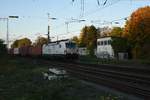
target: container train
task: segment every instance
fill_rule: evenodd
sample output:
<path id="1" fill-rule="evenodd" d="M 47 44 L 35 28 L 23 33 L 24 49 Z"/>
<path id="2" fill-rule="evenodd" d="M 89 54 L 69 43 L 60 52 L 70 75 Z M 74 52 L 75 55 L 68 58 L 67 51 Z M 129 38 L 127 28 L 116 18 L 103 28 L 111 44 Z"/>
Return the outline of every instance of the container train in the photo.
<path id="1" fill-rule="evenodd" d="M 8 50 L 8 54 L 18 56 L 31 56 L 38 57 L 53 58 L 70 58 L 77 59 L 78 57 L 78 48 L 74 42 L 68 39 L 64 39 L 66 40 L 61 40 L 53 42 L 47 43 L 49 44 L 45 44 L 42 46 L 35 46 L 37 47 L 31 46 L 23 46 L 19 48 L 11 48 Z"/>

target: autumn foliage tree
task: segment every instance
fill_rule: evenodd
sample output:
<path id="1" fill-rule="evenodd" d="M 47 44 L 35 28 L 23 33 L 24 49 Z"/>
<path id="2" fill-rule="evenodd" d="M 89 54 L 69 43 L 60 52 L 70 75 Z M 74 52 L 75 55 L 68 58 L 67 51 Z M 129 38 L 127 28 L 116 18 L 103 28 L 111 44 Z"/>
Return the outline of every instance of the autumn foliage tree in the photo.
<path id="1" fill-rule="evenodd" d="M 119 27 L 113 27 L 112 31 L 108 34 L 110 34 L 110 36 L 118 37 L 122 37 L 123 33 L 123 28 Z"/>
<path id="2" fill-rule="evenodd" d="M 44 37 L 39 36 L 35 41 L 36 42 L 32 44 L 35 46 L 42 46 L 43 44 L 47 44 L 48 43 L 48 39 Z"/>
<path id="3" fill-rule="evenodd" d="M 14 41 L 12 45 L 11 46 L 12 48 L 16 48 L 24 46 L 31 46 L 32 43 L 30 39 L 26 38 L 24 38 Z"/>
<path id="4" fill-rule="evenodd" d="M 97 29 L 92 25 L 90 26 L 85 26 L 81 31 L 79 39 L 79 46 L 84 47 L 86 47 L 88 50 L 90 55 L 94 55 L 94 49 L 96 48 L 97 38 Z"/>
<path id="5" fill-rule="evenodd" d="M 86 26 L 82 28 L 79 38 L 79 46 L 82 47 L 86 47 L 87 41 L 87 34 L 88 26 Z"/>
<path id="6" fill-rule="evenodd" d="M 30 39 L 26 38 L 22 38 L 24 39 L 20 39 L 18 45 L 19 47 L 26 46 L 31 46 L 32 43 Z"/>
<path id="7" fill-rule="evenodd" d="M 134 13 L 133 11 L 132 16 L 131 14 L 130 18 L 126 23 L 124 33 L 124 37 L 128 38 L 128 39 L 132 45 L 133 49 L 132 52 L 133 50 L 133 56 L 136 58 L 144 58 L 142 57 L 146 58 L 150 57 L 150 51 L 149 53 L 150 49 L 150 6 L 147 6 L 145 7 L 137 9 Z"/>
<path id="8" fill-rule="evenodd" d="M 79 44 L 79 38 L 76 36 L 75 35 L 72 39 L 72 41 L 74 41 L 78 46 Z"/>
<path id="9" fill-rule="evenodd" d="M 18 48 L 18 46 L 19 40 L 16 40 L 12 43 L 11 48 Z"/>
<path id="10" fill-rule="evenodd" d="M 94 49 L 96 48 L 97 42 L 97 30 L 93 25 L 88 28 L 87 42 L 87 49 L 89 50 L 89 54 L 92 55 L 94 55 Z"/>

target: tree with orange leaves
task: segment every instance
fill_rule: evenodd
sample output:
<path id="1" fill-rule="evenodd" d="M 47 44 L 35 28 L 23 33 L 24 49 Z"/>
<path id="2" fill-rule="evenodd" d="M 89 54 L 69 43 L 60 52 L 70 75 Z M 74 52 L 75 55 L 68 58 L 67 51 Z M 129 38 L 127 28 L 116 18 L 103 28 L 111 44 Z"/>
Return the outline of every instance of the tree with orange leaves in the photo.
<path id="1" fill-rule="evenodd" d="M 136 58 L 149 58 L 150 56 L 150 51 L 149 53 L 150 49 L 150 6 L 145 6 L 147 7 L 140 8 L 138 9 L 134 12 L 132 14 L 129 19 L 130 20 L 127 20 L 124 31 L 124 37 L 129 38 L 127 39 L 131 42 L 133 49 L 133 56 Z"/>

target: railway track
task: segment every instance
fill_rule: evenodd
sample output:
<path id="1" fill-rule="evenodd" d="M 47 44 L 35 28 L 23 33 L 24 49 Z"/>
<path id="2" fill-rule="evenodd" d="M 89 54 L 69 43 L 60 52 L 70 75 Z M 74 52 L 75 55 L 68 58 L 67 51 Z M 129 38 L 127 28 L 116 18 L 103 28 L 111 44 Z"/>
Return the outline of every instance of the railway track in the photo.
<path id="1" fill-rule="evenodd" d="M 50 65 L 57 67 L 61 67 L 68 71 L 69 72 L 73 75 L 85 80 L 95 82 L 95 83 L 111 87 L 112 88 L 125 92 L 129 94 L 133 94 L 140 97 L 144 98 L 144 100 L 150 100 L 150 70 L 146 69 L 136 68 L 124 67 L 114 66 L 100 65 L 94 66 L 90 65 L 74 64 L 63 63 L 57 62 L 58 63 L 53 63 Z"/>

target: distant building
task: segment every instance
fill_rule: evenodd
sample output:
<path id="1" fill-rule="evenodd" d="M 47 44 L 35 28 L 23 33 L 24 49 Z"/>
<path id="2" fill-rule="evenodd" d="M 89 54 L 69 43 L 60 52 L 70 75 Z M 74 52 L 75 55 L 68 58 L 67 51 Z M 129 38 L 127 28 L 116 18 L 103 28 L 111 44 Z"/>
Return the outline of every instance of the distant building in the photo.
<path id="1" fill-rule="evenodd" d="M 96 54 L 98 58 L 114 58 L 114 51 L 111 45 L 112 38 L 110 37 L 106 37 L 98 39 L 97 40 L 97 53 Z"/>
<path id="2" fill-rule="evenodd" d="M 112 59 L 116 58 L 115 55 L 114 50 L 111 44 L 111 42 L 114 40 L 112 39 L 116 37 L 112 37 L 108 36 L 109 37 L 104 37 L 97 39 L 97 45 L 96 56 L 99 58 L 112 58 Z M 128 57 L 128 53 L 126 52 L 118 52 L 118 59 L 122 59 L 121 60 L 129 58 Z"/>

